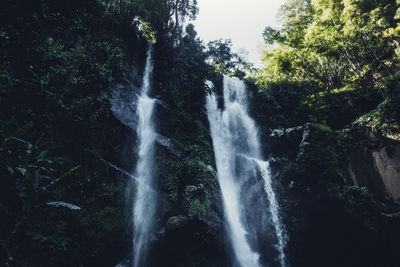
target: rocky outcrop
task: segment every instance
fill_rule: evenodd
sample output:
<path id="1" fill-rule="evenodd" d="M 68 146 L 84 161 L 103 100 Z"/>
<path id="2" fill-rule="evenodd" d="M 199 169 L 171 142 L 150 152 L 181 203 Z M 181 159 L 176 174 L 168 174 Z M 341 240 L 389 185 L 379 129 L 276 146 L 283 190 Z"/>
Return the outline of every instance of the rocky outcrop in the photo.
<path id="1" fill-rule="evenodd" d="M 385 188 L 381 176 L 374 166 L 375 161 L 373 155 L 374 152 L 365 148 L 354 148 L 348 155 L 348 173 L 351 178 L 352 183 L 356 186 L 362 188 L 368 188 L 369 191 L 376 195 L 381 195 L 385 194 Z"/>
<path id="2" fill-rule="evenodd" d="M 350 185 L 368 189 L 371 193 L 378 197 L 388 197 L 399 204 L 400 200 L 400 144 L 386 139 L 366 129 L 354 128 L 336 132 L 318 125 L 308 123 L 303 126 L 299 126 L 286 129 L 276 129 L 272 131 L 267 141 L 269 150 L 275 160 L 283 157 L 302 166 L 302 169 L 309 167 L 314 171 L 320 170 L 317 172 L 329 174 L 331 178 L 335 176 L 339 184 Z"/>
<path id="3" fill-rule="evenodd" d="M 358 187 L 367 189 L 373 194 L 378 197 L 386 197 L 397 203 L 400 201 L 400 143 L 385 138 L 368 128 L 356 127 L 352 129 L 342 131 L 339 135 L 342 141 L 343 150 L 346 151 L 348 164 L 348 173 L 351 178 L 353 184 Z"/>
<path id="4" fill-rule="evenodd" d="M 275 187 L 279 188 L 280 200 L 284 212 L 283 219 L 287 227 L 290 239 L 288 243 L 288 253 L 292 266 L 371 266 L 392 266 L 397 253 L 393 248 L 400 237 L 398 229 L 399 221 L 399 208 L 389 198 L 397 201 L 398 185 L 400 145 L 385 140 L 376 135 L 359 128 L 335 131 L 324 125 L 308 124 L 292 128 L 272 130 L 264 142 L 268 145 L 265 152 L 269 152 L 275 183 Z"/>
<path id="5" fill-rule="evenodd" d="M 400 143 L 399 144 L 386 146 L 377 151 L 372 152 L 372 157 L 374 161 L 374 167 L 379 174 L 381 178 L 386 190 L 389 195 L 395 202 L 400 203 Z"/>

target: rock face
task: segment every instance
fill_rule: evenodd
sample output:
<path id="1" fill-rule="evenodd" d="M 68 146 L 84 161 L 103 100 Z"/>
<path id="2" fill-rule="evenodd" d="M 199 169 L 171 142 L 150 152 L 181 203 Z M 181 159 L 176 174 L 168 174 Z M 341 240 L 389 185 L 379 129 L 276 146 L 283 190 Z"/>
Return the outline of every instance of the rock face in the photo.
<path id="1" fill-rule="evenodd" d="M 345 141 L 344 145 L 350 143 L 347 149 L 348 172 L 353 184 L 358 187 L 367 188 L 373 194 L 378 197 L 387 197 L 398 204 L 400 200 L 400 144 L 382 137 L 378 133 L 374 133 L 367 129 L 356 129 L 352 134 L 341 134 Z"/>
<path id="2" fill-rule="evenodd" d="M 386 190 L 389 195 L 395 202 L 400 203 L 400 144 L 386 146 L 377 151 L 372 152 L 372 157 L 374 161 L 374 166 L 376 170 L 379 174 L 381 178 Z"/>
<path id="3" fill-rule="evenodd" d="M 358 187 L 363 188 L 367 188 L 376 195 L 380 195 L 385 194 L 385 188 L 380 173 L 376 169 L 374 165 L 375 161 L 373 156 L 374 152 L 365 148 L 356 148 L 348 154 L 348 171 L 351 178 L 353 184 Z"/>
<path id="4" fill-rule="evenodd" d="M 302 126 L 285 129 L 272 130 L 264 142 L 271 159 L 271 166 L 275 176 L 275 186 L 281 194 L 280 202 L 283 204 L 284 218 L 289 234 L 288 253 L 292 266 L 394 266 L 397 253 L 394 248 L 400 235 L 398 228 L 400 221 L 397 215 L 398 208 L 393 201 L 398 201 L 399 187 L 400 145 L 385 140 L 376 135 L 372 135 L 364 129 L 355 128 L 341 131 L 334 131 L 325 126 L 308 123 Z"/>
<path id="5" fill-rule="evenodd" d="M 209 267 L 229 266 L 226 260 L 228 258 L 225 252 L 223 235 L 224 231 L 222 222 L 218 216 L 207 216 L 207 218 L 200 218 L 196 217 L 190 218 L 186 216 L 181 215 L 170 217 L 165 226 L 159 234 L 153 250 L 154 259 L 151 263 L 151 266 L 183 266 L 211 266 Z"/>

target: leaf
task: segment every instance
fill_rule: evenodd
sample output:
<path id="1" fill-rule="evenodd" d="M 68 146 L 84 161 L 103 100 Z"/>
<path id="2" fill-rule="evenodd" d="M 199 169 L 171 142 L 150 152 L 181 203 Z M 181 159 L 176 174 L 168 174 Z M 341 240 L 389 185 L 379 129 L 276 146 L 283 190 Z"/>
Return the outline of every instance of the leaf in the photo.
<path id="1" fill-rule="evenodd" d="M 18 129 L 14 135 L 15 137 L 19 137 L 23 136 L 34 126 L 34 122 L 29 122 L 19 129 Z"/>
<path id="2" fill-rule="evenodd" d="M 62 202 L 63 201 L 58 201 L 56 202 L 48 202 L 47 205 L 57 207 L 64 207 L 68 208 L 72 210 L 81 210 L 81 208 L 77 206 L 70 203 Z"/>
<path id="3" fill-rule="evenodd" d="M 27 171 L 27 169 L 18 167 L 16 168 L 24 177 Z"/>
<path id="4" fill-rule="evenodd" d="M 50 185 L 53 185 L 57 183 L 63 179 L 64 178 L 70 175 L 75 171 L 79 169 L 82 166 L 80 165 L 77 166 L 69 170 L 60 177 L 58 178 L 52 182 L 51 183 Z"/>
<path id="5" fill-rule="evenodd" d="M 40 80 L 41 85 L 47 85 L 50 81 L 50 77 L 49 79 L 48 75 L 44 76 L 42 76 Z"/>
<path id="6" fill-rule="evenodd" d="M 4 146 L 9 145 L 10 145 L 16 142 L 20 142 L 26 144 L 28 146 L 32 146 L 32 144 L 30 144 L 30 143 L 19 138 L 13 137 L 8 137 L 4 139 L 3 144 Z"/>
<path id="7" fill-rule="evenodd" d="M 45 150 L 41 152 L 37 158 L 38 163 L 39 162 L 43 161 L 43 160 L 45 157 L 48 151 L 49 150 Z"/>

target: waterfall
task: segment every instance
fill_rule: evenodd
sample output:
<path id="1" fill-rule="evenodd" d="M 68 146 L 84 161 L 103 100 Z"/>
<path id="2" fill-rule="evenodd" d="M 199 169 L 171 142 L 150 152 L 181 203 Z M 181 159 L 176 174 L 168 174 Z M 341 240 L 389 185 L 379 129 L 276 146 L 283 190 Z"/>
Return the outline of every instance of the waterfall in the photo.
<path id="1" fill-rule="evenodd" d="M 268 162 L 260 160 L 254 159 L 254 161 L 257 165 L 261 172 L 261 174 L 264 180 L 264 187 L 268 197 L 270 213 L 272 218 L 273 226 L 274 226 L 276 235 L 278 240 L 277 247 L 279 254 L 279 261 L 281 264 L 281 266 L 286 266 L 286 261 L 284 252 L 285 244 L 285 238 L 283 229 L 281 223 L 279 219 L 279 207 L 272 187 L 271 180 L 271 174 Z"/>
<path id="2" fill-rule="evenodd" d="M 138 118 L 137 135 L 139 144 L 138 151 L 138 159 L 134 175 L 136 179 L 134 183 L 136 190 L 136 194 L 133 203 L 133 234 L 133 267 L 144 266 L 150 238 L 152 225 L 154 220 L 157 195 L 153 188 L 154 179 L 153 174 L 154 146 L 156 138 L 156 134 L 154 130 L 154 123 L 152 118 L 154 107 L 156 101 L 148 96 L 151 86 L 151 78 L 153 69 L 152 56 L 152 45 L 149 41 L 149 46 L 142 83 L 141 92 L 138 98 L 136 111 Z"/>
<path id="3" fill-rule="evenodd" d="M 218 179 L 222 194 L 225 212 L 227 231 L 230 238 L 237 265 L 243 267 L 255 267 L 262 266 L 259 249 L 260 237 L 266 230 L 266 225 L 271 221 L 277 242 L 272 246 L 276 248 L 279 265 L 286 266 L 286 261 L 284 253 L 285 239 L 283 228 L 279 218 L 279 207 L 271 183 L 271 177 L 268 162 L 262 160 L 259 140 L 256 125 L 248 113 L 247 97 L 245 84 L 238 79 L 224 76 L 223 85 L 223 93 L 224 107 L 222 111 L 218 106 L 218 100 L 216 94 L 208 95 L 206 105 L 215 155 Z"/>

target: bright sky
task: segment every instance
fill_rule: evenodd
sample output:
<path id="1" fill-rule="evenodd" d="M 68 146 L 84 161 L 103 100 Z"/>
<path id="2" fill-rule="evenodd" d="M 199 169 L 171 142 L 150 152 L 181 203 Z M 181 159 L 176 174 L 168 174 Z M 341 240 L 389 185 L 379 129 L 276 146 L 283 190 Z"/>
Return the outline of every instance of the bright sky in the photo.
<path id="1" fill-rule="evenodd" d="M 279 7 L 283 4 L 284 0 L 198 0 L 199 14 L 194 24 L 200 38 L 207 43 L 207 42 L 221 38 L 226 39 L 231 39 L 233 43 L 233 49 L 236 53 L 241 47 L 248 51 L 248 61 L 254 63 L 258 67 L 262 66 L 261 59 L 261 48 L 264 43 L 262 38 L 262 34 L 266 26 L 270 26 L 275 27 L 279 25 L 277 19 L 277 14 Z"/>

